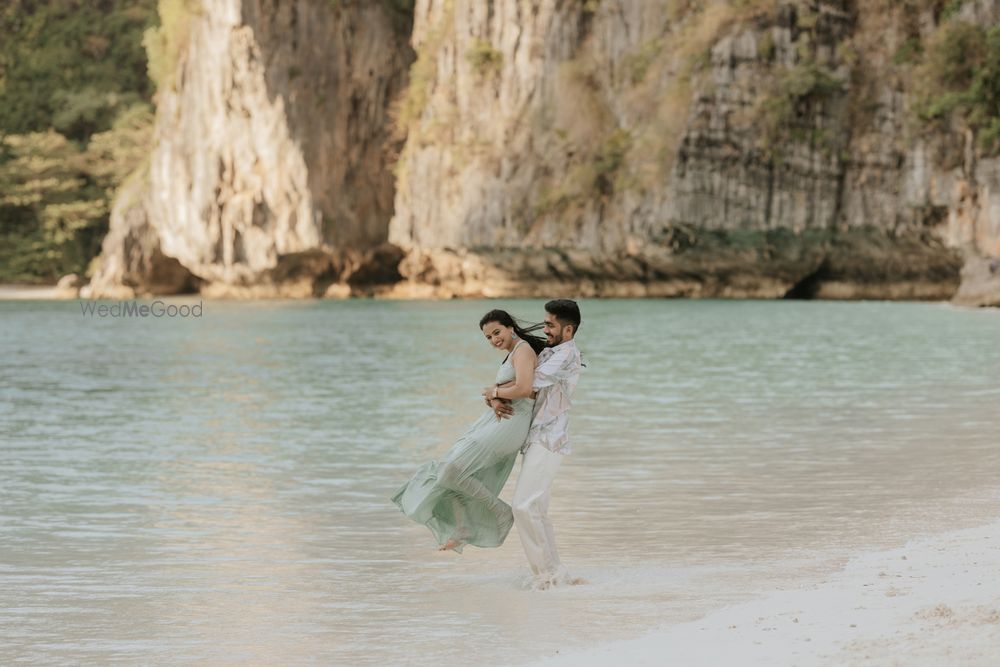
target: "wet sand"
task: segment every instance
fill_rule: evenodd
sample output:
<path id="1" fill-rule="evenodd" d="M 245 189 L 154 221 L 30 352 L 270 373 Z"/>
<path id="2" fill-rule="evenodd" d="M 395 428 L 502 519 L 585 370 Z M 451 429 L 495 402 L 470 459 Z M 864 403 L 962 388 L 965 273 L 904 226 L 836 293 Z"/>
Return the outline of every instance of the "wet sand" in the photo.
<path id="1" fill-rule="evenodd" d="M 1000 649 L 1000 519 L 986 525 L 913 539 L 900 548 L 855 555 L 842 569 L 807 585 L 773 592 L 757 599 L 717 610 L 696 621 L 666 626 L 640 638 L 608 643 L 595 648 L 566 651 L 531 664 L 541 667 L 616 665 L 897 665 L 993 665 Z"/>

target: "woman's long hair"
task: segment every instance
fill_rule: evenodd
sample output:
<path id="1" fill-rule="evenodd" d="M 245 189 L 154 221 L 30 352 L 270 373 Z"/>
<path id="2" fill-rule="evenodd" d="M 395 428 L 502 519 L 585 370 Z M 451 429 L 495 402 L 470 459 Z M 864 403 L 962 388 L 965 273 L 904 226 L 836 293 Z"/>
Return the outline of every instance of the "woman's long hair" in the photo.
<path id="1" fill-rule="evenodd" d="M 517 336 L 528 342 L 537 355 L 546 347 L 546 339 L 531 333 L 542 328 L 545 323 L 530 324 L 511 316 L 508 312 L 499 309 L 495 309 L 488 312 L 480 319 L 479 326 L 480 330 L 489 322 L 495 321 L 504 326 L 512 327 Z"/>

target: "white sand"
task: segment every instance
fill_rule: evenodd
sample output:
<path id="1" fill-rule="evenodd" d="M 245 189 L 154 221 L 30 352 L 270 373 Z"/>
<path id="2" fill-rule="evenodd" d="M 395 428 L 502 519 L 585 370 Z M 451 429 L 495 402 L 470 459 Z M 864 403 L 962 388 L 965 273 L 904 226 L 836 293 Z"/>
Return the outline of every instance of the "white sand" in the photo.
<path id="1" fill-rule="evenodd" d="M 42 299 L 53 299 L 57 298 L 57 287 L 53 286 L 38 286 L 6 284 L 0 284 L 0 300 L 19 300 Z"/>
<path id="2" fill-rule="evenodd" d="M 915 539 L 898 549 L 860 555 L 850 560 L 844 568 L 811 586 L 773 592 L 762 598 L 717 610 L 694 622 L 666 626 L 646 636 L 573 651 L 566 650 L 534 664 L 546 667 L 608 665 L 881 665 L 1000 665 L 1000 520 L 985 526 Z"/>

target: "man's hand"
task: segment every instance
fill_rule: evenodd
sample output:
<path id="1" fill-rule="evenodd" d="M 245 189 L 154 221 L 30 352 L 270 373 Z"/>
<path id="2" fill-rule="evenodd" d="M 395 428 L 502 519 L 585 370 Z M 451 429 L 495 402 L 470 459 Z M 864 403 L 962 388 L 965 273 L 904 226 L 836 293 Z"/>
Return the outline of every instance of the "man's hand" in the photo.
<path id="1" fill-rule="evenodd" d="M 514 410 L 508 401 L 501 399 L 495 399 L 489 402 L 498 420 L 505 418 L 509 418 L 514 414 Z"/>

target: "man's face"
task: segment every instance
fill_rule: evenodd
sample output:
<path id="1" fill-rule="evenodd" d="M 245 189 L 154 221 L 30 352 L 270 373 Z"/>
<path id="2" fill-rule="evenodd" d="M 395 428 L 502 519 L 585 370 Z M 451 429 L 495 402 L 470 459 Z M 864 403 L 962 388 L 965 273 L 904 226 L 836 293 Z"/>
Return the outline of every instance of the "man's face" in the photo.
<path id="1" fill-rule="evenodd" d="M 547 345 L 551 347 L 561 344 L 564 340 L 569 330 L 570 325 L 562 326 L 552 313 L 546 313 L 543 327 L 543 331 L 546 337 Z"/>

